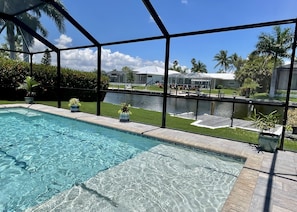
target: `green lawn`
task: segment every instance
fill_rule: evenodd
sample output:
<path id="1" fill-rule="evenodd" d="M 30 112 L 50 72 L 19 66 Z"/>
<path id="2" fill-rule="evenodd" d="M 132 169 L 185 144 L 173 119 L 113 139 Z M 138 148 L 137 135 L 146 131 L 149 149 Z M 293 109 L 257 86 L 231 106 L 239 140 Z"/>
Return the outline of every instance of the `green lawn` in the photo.
<path id="1" fill-rule="evenodd" d="M 189 125 L 194 121 L 191 120 L 175 117 L 168 115 L 166 117 L 166 127 L 183 131 L 206 135 L 214 137 L 223 138 L 246 143 L 257 144 L 258 133 L 246 130 L 229 128 L 211 129 Z M 162 122 L 162 113 L 153 111 L 146 110 L 139 108 L 131 108 L 132 114 L 130 117 L 130 121 L 136 122 L 143 123 L 160 127 Z M 101 115 L 114 118 L 118 118 L 119 116 L 118 111 L 121 106 L 108 103 L 102 102 L 100 106 L 101 106 Z M 96 114 L 96 102 L 82 102 L 81 111 L 92 114 Z M 285 139 L 284 149 L 293 151 L 297 151 L 297 142 Z M 57 102 L 45 101 L 38 101 L 35 103 L 43 104 L 51 106 L 57 106 Z M 0 104 L 4 104 L 23 103 L 23 101 L 0 101 Z M 62 108 L 68 109 L 68 102 L 64 101 L 61 105 Z"/>

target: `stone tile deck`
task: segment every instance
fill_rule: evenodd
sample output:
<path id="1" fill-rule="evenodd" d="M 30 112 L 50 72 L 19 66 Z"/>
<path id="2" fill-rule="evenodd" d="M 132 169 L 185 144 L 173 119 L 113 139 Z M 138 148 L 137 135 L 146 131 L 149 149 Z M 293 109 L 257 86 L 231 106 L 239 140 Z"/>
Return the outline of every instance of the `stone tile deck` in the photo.
<path id="1" fill-rule="evenodd" d="M 72 113 L 67 110 L 36 104 L 32 105 L 20 104 L 18 105 L 0 105 L 0 107 L 16 107 L 14 106 L 28 107 L 33 109 L 64 116 L 123 130 L 150 136 L 197 147 L 239 156 L 247 158 L 246 162 L 226 202 L 222 211 L 244 212 L 248 211 L 252 212 L 259 211 L 288 212 L 297 210 L 297 153 L 286 151 L 279 151 L 275 153 L 258 152 L 255 146 L 243 143 L 217 138 L 189 133 L 132 122 L 126 123 L 122 123 L 117 120 L 111 118 L 93 115 L 81 112 L 77 113 Z M 30 211 L 45 211 L 41 206 Z M 55 208 L 47 209 L 46 211 L 59 211 Z M 87 210 L 83 208 L 79 209 L 83 211 Z"/>

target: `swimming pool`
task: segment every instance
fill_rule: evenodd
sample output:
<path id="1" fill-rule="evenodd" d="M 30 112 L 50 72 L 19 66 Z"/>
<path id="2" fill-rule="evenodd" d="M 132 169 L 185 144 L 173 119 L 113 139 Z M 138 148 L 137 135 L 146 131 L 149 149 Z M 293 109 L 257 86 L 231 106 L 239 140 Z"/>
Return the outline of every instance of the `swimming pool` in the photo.
<path id="1" fill-rule="evenodd" d="M 52 199 L 43 205 L 49 206 L 54 205 L 63 208 L 68 202 L 73 206 L 78 205 L 88 207 L 97 207 L 104 211 L 125 210 L 141 211 L 147 209 L 168 211 L 173 209 L 193 211 L 210 209 L 216 211 L 220 210 L 229 194 L 238 175 L 243 166 L 244 160 L 170 144 L 153 139 L 74 120 L 22 108 L 12 108 L 8 109 L 0 109 L 0 128 L 1 132 L 0 141 L 0 187 L 0 210 L 20 211 Z M 44 210 L 41 205 L 40 210 Z"/>

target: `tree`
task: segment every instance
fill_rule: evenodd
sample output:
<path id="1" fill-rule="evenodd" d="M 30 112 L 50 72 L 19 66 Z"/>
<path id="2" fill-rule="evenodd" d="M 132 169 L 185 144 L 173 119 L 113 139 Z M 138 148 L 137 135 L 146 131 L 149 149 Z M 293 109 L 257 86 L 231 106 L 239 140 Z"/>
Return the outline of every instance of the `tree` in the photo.
<path id="1" fill-rule="evenodd" d="M 41 24 L 39 20 L 41 18 L 42 12 L 51 18 L 55 23 L 58 28 L 59 32 L 63 33 L 65 30 L 64 21 L 64 17 L 49 4 L 46 4 L 40 7 L 37 7 L 27 12 L 20 14 L 19 17 L 21 20 L 35 31 L 39 31 L 42 36 L 47 36 L 47 32 L 45 28 Z M 15 53 L 16 47 L 15 43 L 19 36 L 22 38 L 22 43 L 23 51 L 28 52 L 28 48 L 33 45 L 34 40 L 33 36 L 28 33 L 24 30 L 14 25 L 13 22 L 7 21 L 1 21 L 0 26 L 6 27 L 7 39 L 9 45 L 9 49 L 13 51 L 10 52 L 10 59 L 16 59 L 16 55 Z M 25 4 L 25 2 L 22 3 L 18 0 L 10 0 L 10 4 L 6 5 L 2 5 L 5 7 L 9 7 L 14 4 Z M 62 3 L 58 0 L 55 2 L 63 7 Z"/>
<path id="2" fill-rule="evenodd" d="M 214 56 L 214 60 L 218 62 L 215 66 L 215 68 L 219 66 L 223 69 L 225 73 L 229 71 L 228 70 L 230 69 L 231 60 L 229 56 L 228 58 L 228 51 L 226 50 L 221 50 L 219 53 Z"/>
<path id="3" fill-rule="evenodd" d="M 246 78 L 244 81 L 244 82 L 241 88 L 245 90 L 245 96 L 248 97 L 249 97 L 252 92 L 252 95 L 259 86 L 260 86 L 257 82 L 250 78 Z"/>
<path id="4" fill-rule="evenodd" d="M 191 72 L 202 73 L 207 73 L 207 68 L 205 64 L 199 60 L 197 63 L 195 58 L 194 57 L 191 61 L 192 65 Z"/>
<path id="5" fill-rule="evenodd" d="M 9 58 L 9 53 L 8 52 L 4 50 L 0 50 L 0 57 L 7 58 Z M 4 49 L 8 49 L 6 44 L 3 44 L 1 48 Z"/>
<path id="6" fill-rule="evenodd" d="M 280 26 L 274 26 L 272 34 L 262 33 L 260 34 L 258 42 L 256 45 L 256 50 L 252 53 L 266 56 L 269 61 L 270 57 L 274 59 L 274 68 L 277 66 L 278 58 L 286 58 L 290 57 L 289 50 L 291 50 L 292 43 L 293 39 L 293 33 L 291 32 L 291 28 L 284 28 L 284 30 L 282 30 Z"/>
<path id="7" fill-rule="evenodd" d="M 134 81 L 134 76 L 133 72 L 129 67 L 125 66 L 122 68 L 123 73 L 124 72 L 126 76 L 126 82 L 131 83 L 135 82 Z"/>
<path id="8" fill-rule="evenodd" d="M 45 51 L 43 56 L 41 60 L 41 63 L 45 65 L 51 65 L 51 55 L 48 49 L 45 50 L 47 51 Z"/>
<path id="9" fill-rule="evenodd" d="M 270 83 L 271 76 L 272 74 L 273 60 L 271 59 L 267 61 L 266 57 L 252 54 L 250 54 L 247 60 L 246 60 L 241 68 L 235 71 L 235 79 L 240 82 L 242 86 L 245 80 L 245 79 L 249 78 L 258 83 L 262 90 L 266 92 L 268 90 Z"/>
<path id="10" fill-rule="evenodd" d="M 179 64 L 177 60 L 175 60 L 174 59 L 173 64 L 172 70 L 176 70 L 178 66 L 178 64 Z"/>
<path id="11" fill-rule="evenodd" d="M 236 71 L 241 69 L 240 68 L 244 65 L 245 60 L 241 59 L 243 58 L 239 56 L 235 53 L 233 54 L 229 57 L 230 59 L 230 63 L 232 71 Z"/>
<path id="12" fill-rule="evenodd" d="M 205 64 L 199 60 L 197 63 L 196 70 L 198 73 L 207 73 L 207 69 Z"/>
<path id="13" fill-rule="evenodd" d="M 36 32 L 38 31 L 40 32 L 42 36 L 47 37 L 48 33 L 47 31 L 42 25 L 39 19 L 41 17 L 34 16 L 28 13 L 24 13 L 22 14 L 21 15 L 21 20 Z M 22 43 L 22 50 L 25 52 L 29 52 L 29 47 L 33 45 L 34 43 L 34 37 L 26 31 L 19 27 L 17 27 L 16 30 L 16 36 L 17 36 L 21 39 Z M 29 62 L 29 58 L 28 58 L 27 54 L 23 54 L 23 60 Z"/>
<path id="14" fill-rule="evenodd" d="M 282 58 L 286 58 L 291 56 L 290 55 L 289 50 L 291 49 L 293 38 L 293 33 L 292 33 L 290 28 L 285 28 L 283 29 L 279 26 L 274 26 L 272 34 L 262 33 L 260 34 L 258 42 L 256 46 L 256 50 L 252 53 L 254 54 L 261 55 L 265 57 L 266 57 L 266 61 L 270 61 L 272 59 L 274 62 L 272 69 L 272 76 L 271 85 L 274 87 L 271 87 L 270 94 L 271 97 L 274 96 L 276 84 L 277 84 L 276 68 L 277 66 L 282 64 L 283 63 Z"/>
<path id="15" fill-rule="evenodd" d="M 185 73 L 185 69 L 184 71 L 180 65 L 179 67 L 179 62 L 176 60 L 173 61 L 173 66 L 168 68 L 171 70 L 173 70 L 181 73 Z"/>

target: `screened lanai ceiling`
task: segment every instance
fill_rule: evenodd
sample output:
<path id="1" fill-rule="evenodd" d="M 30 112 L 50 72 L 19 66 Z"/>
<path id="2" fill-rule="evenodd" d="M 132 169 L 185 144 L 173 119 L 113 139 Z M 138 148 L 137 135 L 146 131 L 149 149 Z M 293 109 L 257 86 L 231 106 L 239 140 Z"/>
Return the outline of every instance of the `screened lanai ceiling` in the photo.
<path id="1" fill-rule="evenodd" d="M 26 0 L 21 1 L 13 0 L 1 0 L 0 6 L 1 12 L 10 15 L 15 15 L 25 12 L 23 11 L 27 11 L 42 4 L 44 4 L 44 2 L 39 0 L 30 0 L 26 1 Z"/>
<path id="2" fill-rule="evenodd" d="M 229 36 L 233 41 L 240 40 L 237 49 L 230 49 L 230 53 L 237 52 L 245 59 L 247 53 L 241 51 L 248 48 L 248 51 L 252 51 L 260 31 L 245 31 L 244 35 L 248 37 L 254 37 L 254 43 L 249 43 L 248 47 L 244 37 L 235 31 L 246 27 L 248 28 L 263 27 L 263 31 L 268 31 L 272 29 L 264 27 L 275 24 L 292 24 L 297 16 L 297 2 L 289 0 L 277 1 L 279 0 L 269 1 L 247 0 L 238 2 L 238 0 L 223 1 L 211 0 L 104 0 L 66 0 L 58 1 L 50 0 L 0 0 L 0 45 L 7 43 L 6 26 L 7 21 L 12 21 L 42 43 L 38 45 L 35 39 L 35 46 L 30 48 L 30 52 L 41 52 L 48 48 L 52 50 L 72 48 L 92 48 L 99 45 L 108 48 L 112 52 L 119 52 L 129 56 L 134 60 L 141 58 L 146 61 L 159 61 L 161 67 L 164 61 L 165 43 L 166 36 L 173 38 L 171 42 L 170 61 L 177 59 L 181 64 L 185 64 L 189 67 L 191 58 L 196 57 L 206 63 L 212 69 L 213 55 L 221 49 L 227 48 L 223 44 L 229 45 L 220 37 L 212 34 L 236 29 Z M 38 29 L 34 28 L 28 23 L 24 14 L 34 16 L 38 15 L 40 23 L 47 32 L 45 37 Z M 64 30 L 59 30 L 53 20 L 47 14 L 53 11 L 59 16 L 64 17 Z M 203 39 L 207 36 L 214 42 L 205 47 L 198 45 L 210 42 Z M 130 49 L 137 46 L 137 52 Z M 195 54 L 195 50 L 201 54 Z M 60 2 L 63 7 L 58 6 Z M 147 65 L 157 65 L 151 63 Z"/>
<path id="3" fill-rule="evenodd" d="M 260 5 L 257 0 L 247 1 L 241 1 L 240 4 L 235 0 L 220 2 L 214 0 L 210 1 L 184 0 L 111 0 L 105 1 L 89 0 L 80 0 L 78 1 L 66 0 L 61 1 L 66 13 L 61 15 L 68 14 L 94 38 L 102 44 L 135 39 L 163 36 L 164 34 L 160 28 L 160 24 L 164 26 L 164 30 L 171 34 L 175 34 L 196 31 L 243 25 L 263 22 L 276 21 L 276 19 L 272 19 L 266 14 L 278 14 L 277 20 L 282 20 L 296 18 L 297 14 L 294 10 L 295 3 L 289 0 L 279 1 L 279 4 L 274 4 L 266 0 L 266 6 Z M 0 0 L 0 11 L 2 20 L 6 20 L 10 17 L 15 17 L 22 21 L 22 14 L 26 12 L 33 14 L 34 11 L 41 10 L 41 23 L 49 32 L 46 38 L 48 41 L 54 44 L 57 37 L 52 37 L 59 32 L 47 16 L 42 11 L 49 4 L 53 4 L 57 7 L 54 0 Z M 93 44 L 75 25 L 68 20 L 65 20 L 65 33 L 76 38 L 72 47 Z M 261 13 L 257 14 L 254 13 L 258 7 L 261 7 Z M 187 8 L 195 8 L 195 14 Z M 160 18 L 160 23 L 153 21 Z M 6 30 L 2 29 L 1 34 Z M 249 18 L 245 15 L 250 14 Z M 156 14 L 152 13 L 156 10 Z"/>

